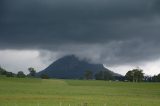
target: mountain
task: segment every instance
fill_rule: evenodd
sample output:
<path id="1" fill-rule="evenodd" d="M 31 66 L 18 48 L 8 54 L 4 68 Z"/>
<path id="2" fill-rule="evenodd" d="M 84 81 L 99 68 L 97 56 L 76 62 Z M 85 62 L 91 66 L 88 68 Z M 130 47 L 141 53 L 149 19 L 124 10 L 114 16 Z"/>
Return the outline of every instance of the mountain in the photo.
<path id="1" fill-rule="evenodd" d="M 91 71 L 93 74 L 94 75 L 99 72 L 101 71 L 105 71 L 109 73 L 113 76 L 119 76 L 119 74 L 117 74 L 104 67 L 103 64 L 97 64 L 89 63 L 88 61 L 84 60 L 79 60 L 79 58 L 73 55 L 68 55 L 70 56 L 65 56 L 61 58 L 54 62 L 45 69 L 37 73 L 37 76 L 47 75 L 48 77 L 53 78 L 70 79 L 80 79 L 84 78 L 84 75 L 86 71 Z"/>

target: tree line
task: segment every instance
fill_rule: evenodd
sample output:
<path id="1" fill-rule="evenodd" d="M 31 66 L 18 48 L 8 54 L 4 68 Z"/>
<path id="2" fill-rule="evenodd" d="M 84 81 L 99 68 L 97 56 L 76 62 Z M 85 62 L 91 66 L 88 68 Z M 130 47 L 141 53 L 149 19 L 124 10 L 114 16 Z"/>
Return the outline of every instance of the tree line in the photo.
<path id="1" fill-rule="evenodd" d="M 84 79 L 89 80 L 95 79 L 96 80 L 109 80 L 120 81 L 135 82 L 160 82 L 160 74 L 152 76 L 145 76 L 142 69 L 138 68 L 134 68 L 136 69 L 129 70 L 125 75 L 125 76 L 116 75 L 114 76 L 112 75 L 114 74 L 108 71 L 100 71 L 94 75 L 92 72 L 92 71 L 87 70 L 86 72 L 85 70 Z"/>
<path id="2" fill-rule="evenodd" d="M 158 75 L 150 76 L 144 75 L 143 70 L 138 68 L 131 70 L 127 72 L 125 76 L 125 80 L 131 81 L 134 82 L 143 82 L 141 81 L 146 82 L 160 82 L 160 72 Z"/>
<path id="3" fill-rule="evenodd" d="M 23 71 L 18 71 L 17 74 L 16 74 L 12 72 L 6 71 L 4 68 L 0 67 L 0 74 L 1 76 L 12 77 L 22 78 L 29 77 L 35 77 L 36 75 L 36 70 L 33 68 L 32 67 L 28 68 L 29 74 L 26 75 L 26 73 L 25 75 Z"/>
<path id="4" fill-rule="evenodd" d="M 138 68 L 134 68 L 136 69 L 129 70 L 125 75 L 126 76 L 113 76 L 111 72 L 105 71 L 100 71 L 94 75 L 92 72 L 93 71 L 86 70 L 84 74 L 84 78 L 82 79 L 91 80 L 93 79 L 98 80 L 113 80 L 122 81 L 137 82 L 160 82 L 160 74 L 152 76 L 145 76 L 142 69 Z M 32 78 L 36 77 L 36 70 L 32 67 L 28 68 L 29 74 L 25 75 L 23 71 L 16 72 L 18 73 L 16 74 L 12 72 L 6 71 L 4 68 L 0 67 L 0 74 L 1 76 L 12 77 L 23 78 L 27 77 Z M 43 79 L 47 79 L 49 78 L 48 75 L 42 74 L 40 77 Z"/>
<path id="5" fill-rule="evenodd" d="M 160 74 L 152 76 L 145 76 L 142 69 L 138 68 L 134 68 L 136 69 L 129 70 L 125 75 L 126 76 L 113 76 L 111 72 L 104 71 L 100 71 L 94 75 L 93 75 L 92 71 L 86 71 L 84 75 L 84 78 L 88 80 L 90 79 L 103 80 L 108 80 L 121 81 L 136 82 L 160 82 Z"/>

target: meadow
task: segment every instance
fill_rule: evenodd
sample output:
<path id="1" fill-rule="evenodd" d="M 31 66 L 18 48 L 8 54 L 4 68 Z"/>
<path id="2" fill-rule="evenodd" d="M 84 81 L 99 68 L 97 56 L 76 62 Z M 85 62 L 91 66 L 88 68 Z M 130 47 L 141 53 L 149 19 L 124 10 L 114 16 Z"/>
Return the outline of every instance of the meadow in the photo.
<path id="1" fill-rule="evenodd" d="M 121 82 L 105 81 L 89 80 L 69 80 L 47 79 L 34 79 L 28 78 L 9 78 L 1 77 L 0 80 L 0 106 L 160 106 L 160 83 L 143 83 Z"/>

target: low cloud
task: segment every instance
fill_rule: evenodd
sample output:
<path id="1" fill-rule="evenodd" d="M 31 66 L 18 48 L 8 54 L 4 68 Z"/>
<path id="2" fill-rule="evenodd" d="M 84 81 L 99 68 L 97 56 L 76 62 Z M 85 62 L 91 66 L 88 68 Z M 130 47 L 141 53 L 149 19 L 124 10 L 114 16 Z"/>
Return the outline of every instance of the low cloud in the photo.
<path id="1" fill-rule="evenodd" d="M 160 4 L 159 0 L 93 0 L 44 0 L 16 0 L 12 1 L 8 0 L 0 0 L 0 49 L 3 50 L 7 49 L 20 50 L 37 50 L 41 52 L 41 56 L 49 56 L 51 59 L 56 57 L 57 58 L 67 54 L 75 54 L 82 58 L 88 58 L 90 61 L 95 62 L 111 65 L 128 64 L 141 63 L 154 60 L 160 57 L 160 48 L 159 50 L 160 45 L 159 41 L 160 27 Z"/>

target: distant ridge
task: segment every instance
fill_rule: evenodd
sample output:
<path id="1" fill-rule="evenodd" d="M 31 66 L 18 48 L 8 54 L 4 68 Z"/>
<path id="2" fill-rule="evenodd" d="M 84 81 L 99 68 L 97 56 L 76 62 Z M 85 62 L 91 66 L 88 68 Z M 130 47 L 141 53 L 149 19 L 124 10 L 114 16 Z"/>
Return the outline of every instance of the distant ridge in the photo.
<path id="1" fill-rule="evenodd" d="M 50 65 L 45 69 L 37 73 L 37 76 L 46 75 L 51 78 L 69 79 L 80 79 L 84 78 L 84 75 L 86 71 L 91 71 L 93 74 L 93 76 L 100 71 L 105 71 L 109 73 L 113 76 L 120 76 L 120 75 L 111 71 L 103 66 L 103 64 L 97 64 L 89 63 L 88 61 L 84 60 L 79 60 L 79 58 L 74 55 L 67 55 L 69 56 L 65 56 L 57 60 Z"/>

